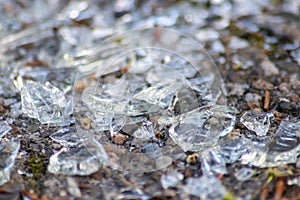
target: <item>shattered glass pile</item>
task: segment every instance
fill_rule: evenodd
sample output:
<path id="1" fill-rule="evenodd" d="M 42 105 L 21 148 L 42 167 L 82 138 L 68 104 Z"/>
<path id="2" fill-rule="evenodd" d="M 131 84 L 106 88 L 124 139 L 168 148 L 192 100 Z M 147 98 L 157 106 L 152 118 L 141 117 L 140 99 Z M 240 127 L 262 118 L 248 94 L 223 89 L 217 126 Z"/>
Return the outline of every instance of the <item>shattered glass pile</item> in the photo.
<path id="1" fill-rule="evenodd" d="M 98 0 L 70 1 L 48 0 L 17 0 L 0 1 L 0 195 L 20 194 L 25 200 L 36 196 L 52 199 L 58 198 L 101 199 L 178 199 L 264 199 L 275 197 L 300 198 L 300 174 L 300 87 L 299 62 L 300 58 L 299 15 L 300 1 L 248 1 L 244 0 L 184 1 L 153 1 L 117 0 L 113 2 Z M 285 193 L 275 188 L 284 180 Z"/>

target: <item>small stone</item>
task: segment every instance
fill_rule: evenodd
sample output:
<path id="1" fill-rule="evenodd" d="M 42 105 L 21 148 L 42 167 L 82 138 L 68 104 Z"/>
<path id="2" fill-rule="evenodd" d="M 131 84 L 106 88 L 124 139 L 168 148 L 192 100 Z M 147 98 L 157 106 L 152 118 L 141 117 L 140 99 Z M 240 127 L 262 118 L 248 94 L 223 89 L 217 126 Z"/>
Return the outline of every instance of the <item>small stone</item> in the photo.
<path id="1" fill-rule="evenodd" d="M 300 101 L 300 97 L 296 94 L 292 94 L 290 97 L 290 99 L 292 102 L 299 103 Z"/>
<path id="2" fill-rule="evenodd" d="M 249 43 L 247 41 L 234 36 L 232 37 L 231 37 L 229 45 L 229 49 L 230 48 L 234 50 L 247 48 L 249 45 Z"/>
<path id="3" fill-rule="evenodd" d="M 124 144 L 127 139 L 127 137 L 125 135 L 121 134 L 115 134 L 112 138 L 112 142 L 116 144 L 120 145 Z"/>
<path id="4" fill-rule="evenodd" d="M 186 161 L 188 164 L 192 164 L 193 165 L 194 163 L 195 165 L 199 157 L 198 153 L 193 153 L 195 154 L 188 155 L 186 159 Z"/>
<path id="5" fill-rule="evenodd" d="M 267 59 L 268 60 L 264 60 L 261 64 L 261 66 L 264 72 L 265 76 L 271 76 L 279 74 L 279 70 L 278 69 L 275 65 L 275 64 L 271 62 L 271 61 Z"/>
<path id="6" fill-rule="evenodd" d="M 90 118 L 84 117 L 85 118 L 81 118 L 79 121 L 80 123 L 80 127 L 86 130 L 90 129 L 91 128 L 91 124 L 92 120 Z"/>
<path id="7" fill-rule="evenodd" d="M 75 179 L 71 177 L 67 177 L 68 191 L 70 194 L 71 195 L 77 198 L 80 198 L 82 196 L 81 193 L 81 192 Z"/>
<path id="8" fill-rule="evenodd" d="M 285 100 L 281 100 L 279 103 L 277 110 L 280 112 L 285 113 L 294 114 L 296 115 L 300 113 L 300 108 L 296 103 Z"/>
<path id="9" fill-rule="evenodd" d="M 1 106 L 5 105 L 5 99 L 0 97 L 0 104 Z"/>
<path id="10" fill-rule="evenodd" d="M 288 83 L 284 82 L 279 85 L 279 90 L 282 92 L 286 92 L 286 93 L 290 91 L 290 87 Z"/>
<path id="11" fill-rule="evenodd" d="M 0 113 L 4 113 L 5 112 L 5 108 L 1 105 L 0 106 Z"/>
<path id="12" fill-rule="evenodd" d="M 222 41 L 217 40 L 213 42 L 211 48 L 213 52 L 222 53 L 226 52 L 225 51 L 224 45 L 220 42 Z"/>
<path id="13" fill-rule="evenodd" d="M 253 86 L 255 89 L 262 90 L 272 90 L 274 89 L 274 85 L 268 82 L 261 79 L 259 79 L 253 82 Z"/>
<path id="14" fill-rule="evenodd" d="M 263 98 L 259 95 L 255 93 L 247 93 L 245 96 L 245 101 L 248 103 L 249 107 L 254 107 L 251 105 L 255 105 L 255 107 L 260 107 L 260 103 L 262 99 Z"/>

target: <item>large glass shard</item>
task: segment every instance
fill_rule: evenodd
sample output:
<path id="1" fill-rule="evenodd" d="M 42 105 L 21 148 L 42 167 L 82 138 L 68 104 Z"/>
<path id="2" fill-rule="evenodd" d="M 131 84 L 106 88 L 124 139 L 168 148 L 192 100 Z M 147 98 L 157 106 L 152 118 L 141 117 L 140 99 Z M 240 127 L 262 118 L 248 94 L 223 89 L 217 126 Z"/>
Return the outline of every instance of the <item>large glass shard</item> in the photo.
<path id="1" fill-rule="evenodd" d="M 10 180 L 10 173 L 15 161 L 15 159 L 19 150 L 20 146 L 19 142 L 12 140 L 8 140 L 4 139 L 0 141 L 0 181 L 0 185 L 2 185 Z"/>
<path id="2" fill-rule="evenodd" d="M 274 117 L 273 113 L 257 113 L 253 111 L 248 111 L 243 114 L 240 119 L 240 122 L 248 129 L 255 132 L 257 136 L 265 136 L 267 133 L 269 129 L 270 125 L 270 120 L 274 118 Z"/>
<path id="3" fill-rule="evenodd" d="M 201 199 L 224 199 L 224 197 L 227 193 L 226 189 L 216 177 L 212 176 L 203 175 L 202 177 L 198 178 L 188 178 L 186 184 L 183 189 L 187 193 L 200 198 Z"/>
<path id="4" fill-rule="evenodd" d="M 182 173 L 175 171 L 168 173 L 161 176 L 161 184 L 164 189 L 166 189 L 171 187 L 175 187 L 179 182 L 183 180 L 184 177 Z"/>
<path id="5" fill-rule="evenodd" d="M 12 129 L 6 121 L 0 121 L 0 140 L 1 142 L 1 138 L 5 135 Z"/>
<path id="6" fill-rule="evenodd" d="M 64 146 L 75 146 L 79 144 L 82 140 L 83 136 L 78 134 L 80 133 L 74 128 L 70 128 L 72 127 L 68 128 L 63 128 L 59 130 L 50 136 L 50 138 L 56 142 L 57 142 Z M 86 135 L 85 137 L 87 137 Z"/>
<path id="7" fill-rule="evenodd" d="M 170 129 L 169 133 L 174 142 L 180 146 L 184 151 L 194 151 L 203 150 L 211 146 L 215 143 L 222 137 L 230 133 L 234 126 L 235 122 L 235 111 L 229 108 L 230 107 L 215 105 L 217 106 L 209 106 L 200 108 L 184 114 L 178 117 L 177 123 L 173 124 Z"/>
<path id="8" fill-rule="evenodd" d="M 300 131 L 300 123 L 285 122 L 281 122 L 279 129 L 277 131 L 275 136 L 272 141 L 268 143 L 264 149 L 260 151 L 256 149 L 252 149 L 252 151 L 243 155 L 241 158 L 242 163 L 252 165 L 259 167 L 274 167 L 297 162 L 297 157 L 300 153 L 299 137 Z"/>
<path id="9" fill-rule="evenodd" d="M 64 148 L 55 154 L 50 157 L 50 161 L 48 167 L 48 171 L 55 174 L 76 175 L 89 175 L 95 172 L 100 168 L 103 163 L 108 164 L 108 157 L 104 149 L 101 144 L 96 141 L 97 140 L 91 139 L 93 140 L 88 140 L 73 148 Z"/>
<path id="10" fill-rule="evenodd" d="M 76 69 L 72 67 L 68 68 L 46 69 L 33 69 L 29 67 L 25 67 L 18 71 L 19 77 L 17 77 L 17 83 L 15 80 L 15 85 L 21 90 L 24 84 L 28 81 L 33 81 L 37 82 L 41 84 L 46 84 L 46 82 L 50 82 L 49 83 L 57 88 L 65 94 L 69 94 L 71 92 L 76 74 Z"/>
<path id="11" fill-rule="evenodd" d="M 72 98 L 67 96 L 60 90 L 48 82 L 44 83 L 46 84 L 41 84 L 37 82 L 28 81 L 24 87 L 23 87 L 21 92 L 22 106 L 23 113 L 27 114 L 29 117 L 37 119 L 43 124 L 48 124 L 56 126 L 60 126 L 67 125 L 75 121 L 70 115 L 71 115 L 73 111 L 73 103 Z"/>
<path id="12" fill-rule="evenodd" d="M 103 86 L 103 90 L 102 88 L 100 93 L 98 90 L 100 89 L 97 87 L 93 87 L 85 89 L 83 93 L 82 98 L 83 102 L 88 105 L 89 109 L 97 113 L 101 114 L 105 113 L 110 114 L 124 114 L 128 115 L 135 116 L 157 111 L 159 107 L 153 104 L 148 103 L 143 100 L 135 99 L 131 98 L 131 95 L 125 90 L 130 88 L 118 87 L 118 84 L 112 88 L 108 86 L 107 87 Z"/>
<path id="13" fill-rule="evenodd" d="M 171 80 L 171 81 L 159 83 L 153 86 L 143 90 L 134 95 L 133 98 L 137 99 L 144 100 L 152 104 L 159 104 L 162 108 L 166 108 L 170 105 L 173 98 L 174 93 L 180 88 L 182 87 L 182 83 L 178 82 L 176 81 L 178 80 Z"/>

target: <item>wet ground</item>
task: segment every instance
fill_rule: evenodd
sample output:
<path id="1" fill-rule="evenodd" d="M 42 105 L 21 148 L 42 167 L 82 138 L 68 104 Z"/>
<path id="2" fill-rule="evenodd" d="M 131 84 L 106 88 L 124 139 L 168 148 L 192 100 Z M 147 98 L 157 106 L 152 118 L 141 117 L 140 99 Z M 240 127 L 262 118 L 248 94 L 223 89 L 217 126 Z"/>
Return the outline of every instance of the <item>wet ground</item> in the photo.
<path id="1" fill-rule="evenodd" d="M 205 1 L 137 1 L 129 0 L 112 2 L 106 1 L 37 1 L 21 0 L 19 1 L 0 1 L 0 120 L 7 122 L 11 130 L 3 136 L 2 141 L 18 140 L 20 147 L 11 171 L 9 180 L 0 187 L 0 199 L 200 199 L 300 199 L 300 132 L 299 128 L 300 112 L 300 0 L 229 1 L 223 0 Z M 68 125 L 62 124 L 51 126 L 41 123 L 41 119 L 32 119 L 28 113 L 24 113 L 24 107 L 21 103 L 21 94 L 22 80 L 32 80 L 44 83 L 47 78 L 67 95 L 73 89 L 80 94 L 99 77 L 90 75 L 87 83 L 77 77 L 73 88 L 72 68 L 81 61 L 81 55 L 89 56 L 84 65 L 91 66 L 95 61 L 104 59 L 101 51 L 94 53 L 81 51 L 93 48 L 111 34 L 142 27 L 164 27 L 173 29 L 194 37 L 207 51 L 217 66 L 225 85 L 227 91 L 226 95 L 227 105 L 236 109 L 236 123 L 226 138 L 245 138 L 255 142 L 255 148 L 271 143 L 266 152 L 270 153 L 271 164 L 260 163 L 257 159 L 240 158 L 232 162 L 223 163 L 216 160 L 205 159 L 203 151 L 179 151 L 172 163 L 166 167 L 152 172 L 137 173 L 115 170 L 108 166 L 102 165 L 90 175 L 62 175 L 58 173 L 52 173 L 55 169 L 49 170 L 50 157 L 61 150 L 66 145 L 54 140 L 52 135 L 64 127 L 68 129 L 78 124 L 85 129 L 96 129 L 87 115 L 81 116 L 80 109 L 74 111 L 75 123 L 66 119 Z M 259 113 L 269 113 L 270 118 L 261 125 L 264 129 L 270 119 L 270 125 L 265 132 L 256 133 L 257 127 L 251 128 L 253 115 L 243 123 L 243 119 L 248 111 Z M 109 130 L 101 140 L 113 144 L 117 144 L 118 148 L 128 150 L 131 145 L 123 141 L 132 141 L 132 136 L 121 133 L 115 137 L 110 137 Z M 277 152 L 292 152 L 293 155 L 280 154 L 281 161 L 274 161 L 272 141 L 280 143 L 280 139 L 276 140 L 276 136 L 293 138 L 282 142 L 286 149 Z M 103 83 L 109 83 L 127 72 L 122 68 L 100 78 Z M 154 144 L 175 145 L 169 136 L 155 134 Z M 278 136 L 280 127 L 285 121 L 295 126 L 295 136 L 290 136 L 292 129 L 287 128 L 284 136 Z M 5 154 L 1 149 L 0 159 L 4 164 Z M 203 167 L 206 160 L 210 169 Z"/>

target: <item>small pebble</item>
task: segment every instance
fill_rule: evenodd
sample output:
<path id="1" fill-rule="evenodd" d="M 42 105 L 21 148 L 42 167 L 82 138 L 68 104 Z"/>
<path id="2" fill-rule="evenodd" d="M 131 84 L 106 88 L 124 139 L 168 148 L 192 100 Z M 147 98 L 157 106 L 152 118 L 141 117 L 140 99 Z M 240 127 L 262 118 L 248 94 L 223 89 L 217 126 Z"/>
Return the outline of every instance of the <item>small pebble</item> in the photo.
<path id="1" fill-rule="evenodd" d="M 264 90 L 273 90 L 274 87 L 273 84 L 270 83 L 261 79 L 259 79 L 253 82 L 253 86 L 255 89 Z"/>
<path id="2" fill-rule="evenodd" d="M 199 156 L 197 153 L 193 153 L 195 154 L 188 155 L 186 159 L 186 161 L 188 164 L 192 164 L 193 165 L 194 163 L 195 165 Z"/>
<path id="3" fill-rule="evenodd" d="M 112 139 L 113 143 L 120 145 L 124 144 L 127 139 L 127 137 L 125 135 L 121 134 L 117 134 L 113 136 Z"/>
<path id="4" fill-rule="evenodd" d="M 0 105 L 0 113 L 4 113 L 5 112 L 5 108 L 4 107 Z"/>
<path id="5" fill-rule="evenodd" d="M 278 69 L 275 65 L 275 64 L 271 62 L 271 61 L 267 59 L 268 60 L 264 60 L 261 64 L 261 66 L 264 72 L 265 76 L 271 76 L 279 74 L 279 70 Z"/>
<path id="6" fill-rule="evenodd" d="M 281 83 L 279 86 L 279 90 L 282 92 L 289 92 L 290 90 L 289 84 L 285 82 Z"/>
<path id="7" fill-rule="evenodd" d="M 86 130 L 90 129 L 91 127 L 91 119 L 90 119 L 86 117 L 84 118 L 82 118 L 79 120 L 81 128 L 85 129 Z"/>
<path id="8" fill-rule="evenodd" d="M 5 99 L 4 98 L 0 98 L 0 104 L 2 107 L 5 103 Z"/>
<path id="9" fill-rule="evenodd" d="M 300 97 L 296 94 L 292 94 L 290 97 L 290 99 L 292 102 L 299 103 L 300 101 Z"/>
<path id="10" fill-rule="evenodd" d="M 256 108 L 260 107 L 260 103 L 262 99 L 263 98 L 259 95 L 254 93 L 247 93 L 245 96 L 245 100 L 250 108 L 254 108 L 254 107 Z"/>
<path id="11" fill-rule="evenodd" d="M 70 177 L 67 177 L 68 191 L 70 194 L 71 195 L 78 198 L 81 197 L 81 192 L 75 179 Z"/>
<path id="12" fill-rule="evenodd" d="M 249 46 L 249 44 L 246 40 L 238 38 L 238 37 L 233 36 L 233 38 L 232 36 L 229 44 L 229 48 L 233 49 L 234 50 L 239 49 L 243 49 Z"/>
<path id="13" fill-rule="evenodd" d="M 298 105 L 296 103 L 287 101 L 280 101 L 280 102 L 277 109 L 279 112 L 291 114 L 298 114 L 300 111 Z"/>

